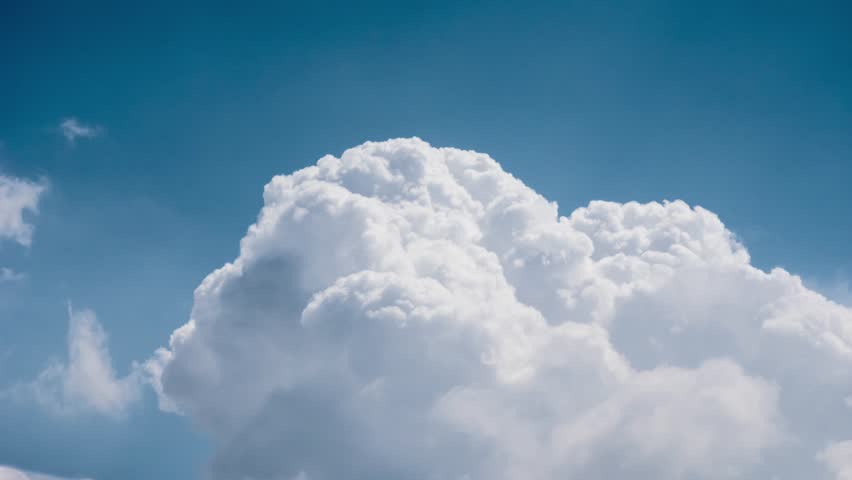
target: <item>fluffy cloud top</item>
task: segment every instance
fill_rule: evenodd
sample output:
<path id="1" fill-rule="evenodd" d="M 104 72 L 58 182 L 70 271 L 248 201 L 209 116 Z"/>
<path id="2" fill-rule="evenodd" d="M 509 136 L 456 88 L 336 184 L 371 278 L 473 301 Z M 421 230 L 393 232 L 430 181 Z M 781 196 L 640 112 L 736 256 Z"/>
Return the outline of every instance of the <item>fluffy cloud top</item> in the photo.
<path id="1" fill-rule="evenodd" d="M 88 139 L 98 137 L 103 131 L 102 127 L 94 125 L 88 125 L 81 122 L 76 118 L 71 117 L 65 119 L 60 123 L 59 130 L 65 138 L 70 144 L 74 144 L 78 138 Z"/>
<path id="2" fill-rule="evenodd" d="M 138 399 L 140 391 L 140 379 L 135 369 L 126 377 L 118 378 L 113 368 L 107 344 L 107 335 L 92 311 L 88 310 L 73 311 L 69 306 L 68 358 L 66 362 L 53 362 L 31 383 L 14 388 L 12 393 L 16 396 L 34 400 L 43 406 L 58 414 L 71 414 L 91 412 L 113 416 L 120 416 L 124 414 L 128 406 Z"/>
<path id="3" fill-rule="evenodd" d="M 840 470 L 842 449 L 823 451 L 826 444 L 852 438 L 845 399 L 852 391 L 852 311 L 805 288 L 799 278 L 778 268 L 767 273 L 750 266 L 748 253 L 713 212 L 680 201 L 643 204 L 594 201 L 564 217 L 554 205 L 505 171 L 488 155 L 450 148 L 434 148 L 417 138 L 364 144 L 289 175 L 277 176 L 264 189 L 264 208 L 241 242 L 239 257 L 210 274 L 197 289 L 191 317 L 146 366 L 167 407 L 184 412 L 211 434 L 218 448 L 209 470 L 213 479 L 348 479 L 509 480 L 580 478 L 815 478 Z"/>
<path id="4" fill-rule="evenodd" d="M 28 223 L 24 217 L 26 212 L 37 214 L 39 199 L 46 189 L 46 185 L 41 182 L 35 182 L 8 176 L 0 175 L 0 240 L 5 239 L 11 240 L 25 246 L 30 245 L 33 231 L 32 225 Z"/>
<path id="5" fill-rule="evenodd" d="M 20 470 L 10 467 L 0 465 L 0 480 L 72 480 L 65 478 Z"/>

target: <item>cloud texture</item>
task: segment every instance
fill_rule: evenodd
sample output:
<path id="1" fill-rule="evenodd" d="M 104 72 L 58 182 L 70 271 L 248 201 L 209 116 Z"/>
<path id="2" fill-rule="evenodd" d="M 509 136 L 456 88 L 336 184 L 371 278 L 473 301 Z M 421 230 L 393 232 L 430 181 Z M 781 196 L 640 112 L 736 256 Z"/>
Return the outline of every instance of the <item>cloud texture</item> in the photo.
<path id="1" fill-rule="evenodd" d="M 10 467 L 0 465 L 0 480 L 72 480 L 64 478 L 20 470 Z"/>
<path id="2" fill-rule="evenodd" d="M 54 361 L 32 382 L 15 387 L 8 394 L 23 400 L 34 400 L 39 404 L 55 413 L 64 415 L 91 412 L 115 417 L 122 416 L 128 407 L 140 397 L 140 377 L 135 367 L 126 377 L 119 378 L 113 368 L 107 342 L 108 337 L 93 311 L 89 310 L 74 311 L 69 307 L 68 358 L 66 362 Z"/>
<path id="3" fill-rule="evenodd" d="M 841 442 L 852 438 L 845 399 L 852 391 L 852 311 L 804 287 L 800 279 L 779 268 L 766 273 L 751 266 L 748 253 L 714 213 L 679 201 L 643 204 L 595 201 L 564 218 L 551 203 L 505 171 L 488 155 L 449 148 L 434 148 L 417 138 L 361 145 L 292 174 L 275 177 L 264 189 L 264 207 L 240 244 L 239 257 L 209 275 L 196 290 L 192 316 L 146 366 L 166 408 L 184 412 L 211 434 L 218 449 L 209 469 L 213 479 L 367 479 L 490 480 L 648 478 L 819 478 L 844 471 L 849 450 Z"/>
<path id="4" fill-rule="evenodd" d="M 38 213 L 38 205 L 40 197 L 46 189 L 46 185 L 42 182 L 34 182 L 0 174 L 0 240 L 4 239 L 14 241 L 24 246 L 29 246 L 32 238 L 33 228 L 31 224 L 27 222 L 24 216 L 26 212 L 33 214 Z"/>
<path id="5" fill-rule="evenodd" d="M 7 282 L 17 282 L 27 277 L 23 274 L 6 267 L 0 267 L 0 283 Z"/>
<path id="6" fill-rule="evenodd" d="M 95 125 L 89 125 L 81 122 L 76 118 L 70 117 L 62 120 L 59 126 L 59 130 L 69 144 L 73 145 L 78 138 L 89 139 L 99 136 L 103 131 L 102 127 Z"/>

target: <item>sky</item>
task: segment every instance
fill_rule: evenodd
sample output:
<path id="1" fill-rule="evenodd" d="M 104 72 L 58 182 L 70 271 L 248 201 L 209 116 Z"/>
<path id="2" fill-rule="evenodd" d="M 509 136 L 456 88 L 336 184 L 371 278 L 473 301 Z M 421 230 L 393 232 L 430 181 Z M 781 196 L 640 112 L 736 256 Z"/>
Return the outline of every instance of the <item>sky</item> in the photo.
<path id="1" fill-rule="evenodd" d="M 341 464 L 320 461 L 310 440 L 290 449 L 313 472 L 269 462 L 268 470 L 241 471 L 251 455 L 233 446 L 276 438 L 276 445 L 291 445 L 282 431 L 247 433 L 245 425 L 278 419 L 281 411 L 322 419 L 329 413 L 306 401 L 334 387 L 317 381 L 302 389 L 259 380 L 288 370 L 280 365 L 328 362 L 279 343 L 260 348 L 248 338 L 290 338 L 266 323 L 313 304 L 318 325 L 335 316 L 359 318 L 347 289 L 383 290 L 398 280 L 346 277 L 356 268 L 401 276 L 401 264 L 423 266 L 407 246 L 397 259 L 390 243 L 367 241 L 355 223 L 316 215 L 315 228 L 297 222 L 282 232 L 268 225 L 247 232 L 262 210 L 273 219 L 276 199 L 313 180 L 271 181 L 368 142 L 415 137 L 424 140 L 357 148 L 350 158 L 377 156 L 399 167 L 395 174 L 420 185 L 419 169 L 449 168 L 441 185 L 460 182 L 452 155 L 431 150 L 443 146 L 486 153 L 500 164 L 482 166 L 510 196 L 537 205 L 528 222 L 512 227 L 530 234 L 525 240 L 453 203 L 454 214 L 429 212 L 429 219 L 464 218 L 442 233 L 461 245 L 458 262 L 490 279 L 497 267 L 480 265 L 474 246 L 508 257 L 556 243 L 599 271 L 600 250 L 643 259 L 630 241 L 653 246 L 674 235 L 713 269 L 678 278 L 708 303 L 673 304 L 671 288 L 650 280 L 635 292 L 608 277 L 504 273 L 508 287 L 462 286 L 473 295 L 519 298 L 505 308 L 517 318 L 576 316 L 602 329 L 629 366 L 606 367 L 620 387 L 604 387 L 595 408 L 628 405 L 661 375 L 675 390 L 721 376 L 738 382 L 737 399 L 767 406 L 744 424 L 719 422 L 735 431 L 756 431 L 747 449 L 759 461 L 721 452 L 721 460 L 743 467 L 729 476 L 772 470 L 775 423 L 820 448 L 790 470 L 824 467 L 830 471 L 852 455 L 848 410 L 830 437 L 811 439 L 821 420 L 800 413 L 798 374 L 770 370 L 775 349 L 799 353 L 787 340 L 749 357 L 718 339 L 719 348 L 699 360 L 676 348 L 648 354 L 619 312 L 632 307 L 652 315 L 697 318 L 716 307 L 731 319 L 779 308 L 802 313 L 808 332 L 837 328 L 848 333 L 852 234 L 852 35 L 848 27 L 849 7 L 841 2 L 457 2 L 272 3 L 234 6 L 209 2 L 124 5 L 107 2 L 6 4 L 0 7 L 0 403 L 0 466 L 65 478 L 332 478 Z M 381 472 L 389 478 L 451 478 L 463 470 L 473 479 L 495 470 L 534 477 L 522 455 L 511 465 L 467 464 L 439 450 Z M 380 223 L 398 214 L 398 200 L 383 196 L 384 173 L 362 173 L 344 161 L 318 178 L 380 199 L 362 215 Z M 469 352 L 485 347 L 468 339 L 426 347 L 411 339 L 398 339 L 378 328 L 350 339 L 351 350 L 368 352 L 392 340 L 430 351 Z M 660 473 L 637 460 L 626 460 L 625 468 L 651 478 L 703 478 L 704 466 L 683 461 Z M 441 403 L 456 429 L 471 437 L 473 391 Z M 613 245 L 605 223 L 583 218 L 642 217 L 643 233 Z M 253 372 L 245 382 L 225 388 L 208 378 L 240 381 L 238 371 L 203 370 L 205 355 Z M 381 441 L 403 435 L 389 428 L 367 435 L 340 412 L 328 435 L 347 429 Z M 539 465 L 539 479 L 561 472 L 609 473 L 593 458 L 587 466 Z M 619 293 L 588 292 L 601 304 L 584 305 L 577 284 L 601 285 L 620 284 Z M 570 227 L 544 227 L 551 213 L 533 194 L 558 204 L 558 214 L 573 218 Z M 525 404 L 501 385 L 482 386 L 496 404 Z M 478 318 L 467 303 L 438 296 L 408 302 L 460 304 L 455 318 Z M 846 368 L 809 350 L 799 356 L 820 371 Z M 366 453 L 352 460 L 358 474 L 377 479 L 375 459 Z M 522 418 L 501 427 L 518 438 L 543 426 Z M 531 293 L 555 288 L 572 299 L 572 308 Z M 215 270 L 229 262 L 246 266 L 243 283 Z M 555 335 L 532 319 L 518 328 L 539 339 Z M 426 474 L 421 462 L 447 459 L 447 472 Z M 627 458 L 618 447 L 596 444 L 602 458 Z M 361 359 L 377 369 L 400 351 Z M 529 381 L 561 400 L 566 393 L 545 381 Z M 768 330 L 800 320 L 791 314 L 763 324 Z M 675 202 L 635 212 L 623 203 Z M 205 279 L 225 285 L 223 293 L 199 287 Z M 254 402 L 259 413 L 249 417 L 236 406 Z M 515 379 L 512 365 L 495 363 L 495 370 Z M 800 277 L 804 286 L 772 270 L 776 266 Z M 732 264 L 745 276 L 722 282 Z M 794 309 L 779 291 L 805 299 Z M 579 211 L 595 199 L 618 203 Z M 311 337 L 323 353 L 335 343 Z M 677 200 L 706 209 L 683 212 Z M 239 354 L 248 344 L 267 354 Z M 194 333 L 183 327 L 192 317 L 200 327 Z M 280 388 L 306 397 L 279 398 Z M 267 465 L 259 447 L 253 465 Z M 554 425 L 576 419 L 553 414 Z M 469 385 L 483 373 L 471 366 Z M 308 301 L 334 283 L 337 290 Z M 684 371 L 654 369 L 665 362 Z M 479 231 L 479 240 L 457 232 Z M 770 415 L 777 399 L 779 422 Z M 428 228 L 414 236 L 432 239 Z"/>

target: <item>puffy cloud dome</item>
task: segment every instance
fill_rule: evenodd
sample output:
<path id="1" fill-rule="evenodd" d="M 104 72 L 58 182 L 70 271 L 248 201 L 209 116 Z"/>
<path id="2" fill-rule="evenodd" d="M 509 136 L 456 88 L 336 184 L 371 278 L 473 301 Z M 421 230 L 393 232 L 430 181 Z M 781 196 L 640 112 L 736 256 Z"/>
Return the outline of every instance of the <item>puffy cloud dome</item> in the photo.
<path id="1" fill-rule="evenodd" d="M 678 201 L 643 204 L 594 201 L 567 216 L 483 153 L 431 146 L 417 138 L 366 143 L 294 173 L 273 178 L 264 191 L 264 208 L 241 242 L 239 257 L 212 273 L 197 288 L 191 318 L 147 364 L 164 406 L 187 414 L 213 436 L 217 451 L 209 469 L 214 479 L 421 479 L 516 480 L 578 478 L 809 478 L 840 470 L 842 448 L 826 449 L 826 445 L 852 438 L 851 430 L 836 418 L 847 415 L 852 347 L 852 311 L 805 288 L 799 278 L 778 268 L 767 273 L 750 266 L 748 253 L 713 212 Z"/>

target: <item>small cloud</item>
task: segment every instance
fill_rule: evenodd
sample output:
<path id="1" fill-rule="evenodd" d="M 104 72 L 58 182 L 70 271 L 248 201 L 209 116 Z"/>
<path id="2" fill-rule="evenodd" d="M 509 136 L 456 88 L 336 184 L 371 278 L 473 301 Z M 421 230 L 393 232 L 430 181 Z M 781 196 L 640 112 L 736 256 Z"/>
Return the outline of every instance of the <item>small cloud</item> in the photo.
<path id="1" fill-rule="evenodd" d="M 23 280 L 26 276 L 26 275 L 15 271 L 9 268 L 5 267 L 0 267 L 0 283 L 9 282 L 14 282 Z"/>
<path id="2" fill-rule="evenodd" d="M 77 138 L 91 139 L 100 136 L 103 132 L 102 126 L 84 124 L 74 117 L 70 117 L 63 120 L 60 124 L 60 130 L 63 136 L 65 137 L 69 144 L 74 144 Z"/>
<path id="3" fill-rule="evenodd" d="M 38 205 L 41 195 L 48 189 L 45 181 L 30 181 L 0 174 L 0 240 L 5 238 L 15 241 L 24 246 L 29 246 L 31 242 L 33 227 L 24 217 L 25 211 L 34 214 L 38 213 Z"/>
<path id="4" fill-rule="evenodd" d="M 837 480 L 846 480 L 852 478 L 852 441 L 831 442 L 817 455 L 817 459 L 833 476 Z"/>
<path id="5" fill-rule="evenodd" d="M 61 477 L 17 469 L 12 467 L 4 466 L 0 465 L 0 480 L 72 480 L 66 477 Z M 85 480 L 84 478 L 79 480 Z"/>
<path id="6" fill-rule="evenodd" d="M 68 358 L 66 363 L 54 361 L 31 382 L 13 387 L 4 395 L 25 400 L 32 400 L 56 414 L 73 414 L 85 412 L 93 412 L 120 418 L 126 411 L 127 407 L 139 398 L 141 382 L 135 367 L 130 374 L 122 378 L 118 378 L 112 364 L 107 344 L 108 337 L 92 310 L 75 311 L 69 306 Z"/>

